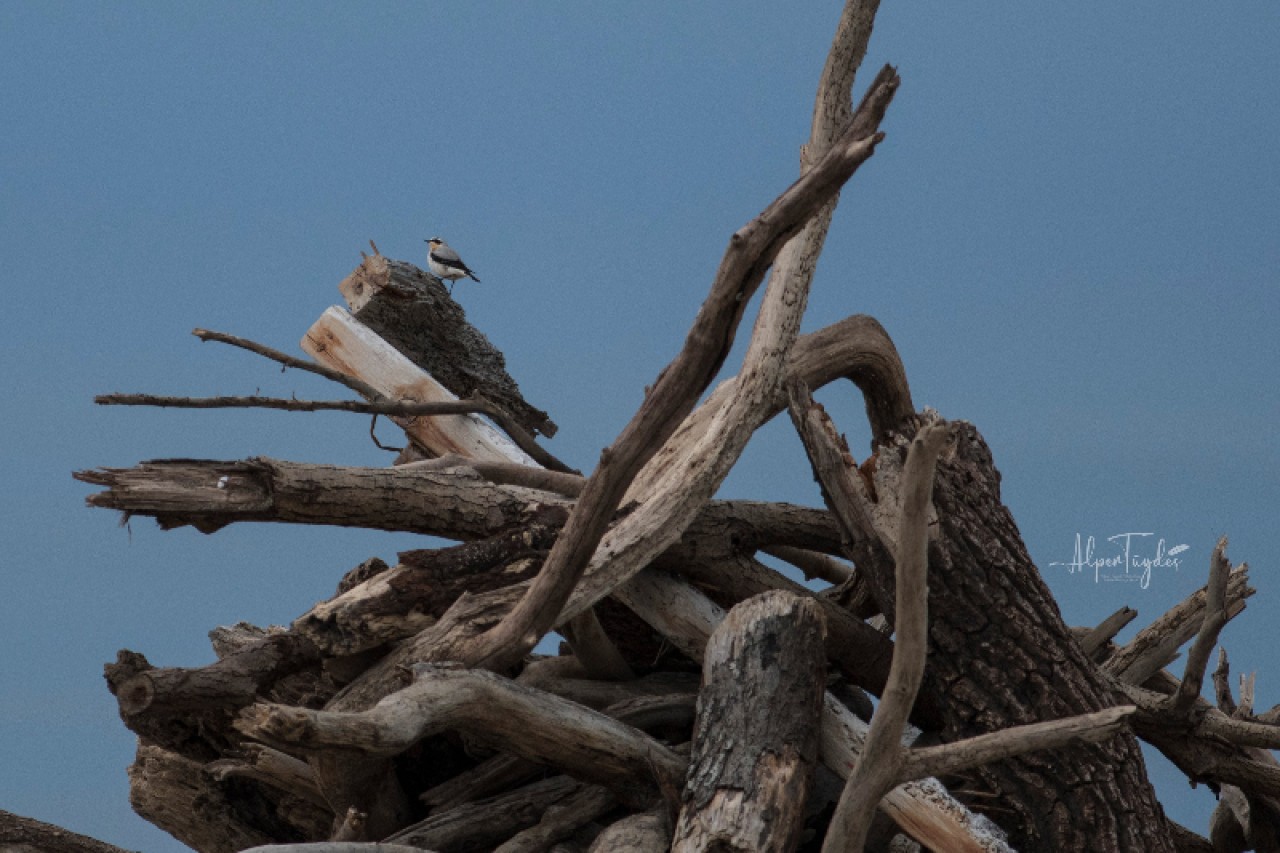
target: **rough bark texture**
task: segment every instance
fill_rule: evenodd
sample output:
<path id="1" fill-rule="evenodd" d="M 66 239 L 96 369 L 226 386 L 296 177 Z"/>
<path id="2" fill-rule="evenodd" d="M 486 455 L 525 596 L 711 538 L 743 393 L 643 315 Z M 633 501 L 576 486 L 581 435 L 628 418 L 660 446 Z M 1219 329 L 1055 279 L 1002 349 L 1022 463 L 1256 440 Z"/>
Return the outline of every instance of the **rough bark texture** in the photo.
<path id="1" fill-rule="evenodd" d="M 451 808 L 392 835 L 386 841 L 450 853 L 465 853 L 488 850 L 514 834 L 537 824 L 546 809 L 582 790 L 587 786 L 566 776 L 555 776 L 504 794 Z"/>
<path id="2" fill-rule="evenodd" d="M 794 851 L 800 839 L 812 773 L 817 760 L 818 722 L 825 684 L 824 625 L 820 609 L 811 600 L 783 592 L 769 592 L 736 605 L 708 642 L 692 757 L 672 850 L 681 853 L 700 851 Z"/>
<path id="3" fill-rule="evenodd" d="M 527 430 L 553 437 L 557 428 L 546 413 L 525 401 L 515 380 L 507 373 L 504 354 L 490 343 L 486 336 L 465 320 L 465 313 L 438 280 L 409 263 L 386 258 L 380 254 L 368 257 L 338 286 L 357 320 L 363 323 L 463 400 L 477 394 L 499 405 Z"/>
<path id="4" fill-rule="evenodd" d="M 134 763 L 129 769 L 131 805 L 137 814 L 201 853 L 234 853 L 245 848 L 273 842 L 293 842 L 326 837 L 329 815 L 306 801 L 263 788 L 244 779 L 218 783 L 203 772 L 201 764 L 155 746 L 140 743 Z"/>
<path id="5" fill-rule="evenodd" d="M 1000 477 L 985 441 L 971 425 L 959 423 L 956 456 L 940 465 L 934 493 L 939 529 L 930 549 L 929 598 L 931 652 L 925 689 L 936 695 L 946 711 L 945 738 L 953 740 L 1017 725 L 1097 711 L 1116 704 L 1110 689 L 1062 621 L 1058 607 L 1028 555 L 1013 518 L 1000 500 Z M 981 785 L 1000 795 L 1000 810 L 991 813 L 1009 833 L 1014 848 L 1029 850 L 1163 851 L 1173 849 L 1165 816 L 1154 796 L 1136 739 L 1127 733 L 1105 742 L 1028 755 L 979 768 L 973 774 Z M 892 595 L 892 566 L 867 565 L 868 575 L 881 598 Z M 904 446 L 882 448 L 876 475 L 900 465 Z"/>
<path id="6" fill-rule="evenodd" d="M 123 849 L 65 829 L 36 820 L 0 810 L 0 850 L 4 853 L 129 853 Z"/>

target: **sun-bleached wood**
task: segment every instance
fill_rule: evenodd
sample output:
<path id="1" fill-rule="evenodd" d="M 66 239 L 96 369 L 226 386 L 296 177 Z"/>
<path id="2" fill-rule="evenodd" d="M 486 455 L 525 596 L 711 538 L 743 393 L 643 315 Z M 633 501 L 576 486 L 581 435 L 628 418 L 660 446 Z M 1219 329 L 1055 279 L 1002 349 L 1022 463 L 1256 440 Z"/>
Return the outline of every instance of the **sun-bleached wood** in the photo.
<path id="1" fill-rule="evenodd" d="M 330 307 L 308 330 L 301 343 L 303 350 L 327 367 L 358 377 L 392 400 L 413 400 L 419 402 L 452 402 L 459 398 L 342 308 Z M 535 462 L 509 439 L 476 415 L 461 414 L 418 418 L 392 418 L 421 446 L 437 455 L 452 453 L 487 461 L 515 461 L 531 466 Z"/>
<path id="2" fill-rule="evenodd" d="M 709 638 L 704 658 L 703 686 L 698 698 L 698 716 L 682 808 L 676 824 L 672 853 L 724 850 L 793 851 L 800 840 L 813 770 L 817 760 L 818 721 L 825 685 L 824 620 L 814 600 L 775 590 L 736 604 Z"/>

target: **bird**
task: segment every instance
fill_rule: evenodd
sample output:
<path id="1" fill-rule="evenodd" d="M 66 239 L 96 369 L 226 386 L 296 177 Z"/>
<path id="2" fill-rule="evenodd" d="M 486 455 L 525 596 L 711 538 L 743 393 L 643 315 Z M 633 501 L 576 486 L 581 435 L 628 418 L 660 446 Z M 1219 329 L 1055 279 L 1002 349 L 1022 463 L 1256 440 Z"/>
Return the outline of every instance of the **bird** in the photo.
<path id="1" fill-rule="evenodd" d="M 458 279 L 469 277 L 479 283 L 480 279 L 473 273 L 461 259 L 457 252 L 441 239 L 436 236 L 425 241 L 429 244 L 428 265 L 431 273 L 442 280 L 450 281 L 450 296 L 452 293 L 453 285 Z"/>

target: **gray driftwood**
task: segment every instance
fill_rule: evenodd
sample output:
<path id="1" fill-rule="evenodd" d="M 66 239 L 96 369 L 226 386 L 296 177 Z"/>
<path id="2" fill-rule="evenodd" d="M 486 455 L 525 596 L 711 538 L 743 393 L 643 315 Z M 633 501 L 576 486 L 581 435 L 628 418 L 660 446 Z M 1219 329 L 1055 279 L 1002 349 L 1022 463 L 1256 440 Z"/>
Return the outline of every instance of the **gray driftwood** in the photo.
<path id="1" fill-rule="evenodd" d="M 708 641 L 704 669 L 704 685 L 698 696 L 698 722 L 673 850 L 682 853 L 725 850 L 794 851 L 800 840 L 806 803 L 818 750 L 818 725 L 825 683 L 824 626 L 820 608 L 811 600 L 783 592 L 769 592 L 735 606 Z"/>

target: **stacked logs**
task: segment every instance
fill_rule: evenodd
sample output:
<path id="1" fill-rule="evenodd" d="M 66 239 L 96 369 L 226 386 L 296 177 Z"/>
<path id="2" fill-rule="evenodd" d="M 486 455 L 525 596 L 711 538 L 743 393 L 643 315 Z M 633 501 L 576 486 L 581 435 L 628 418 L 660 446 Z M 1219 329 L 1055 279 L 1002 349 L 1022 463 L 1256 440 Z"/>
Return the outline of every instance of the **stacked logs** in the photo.
<path id="1" fill-rule="evenodd" d="M 1253 591 L 1218 543 L 1207 586 L 1119 649 L 1111 641 L 1132 611 L 1075 634 L 1065 625 L 1002 500 L 992 454 L 975 427 L 916 411 L 894 343 L 875 320 L 860 315 L 799 336 L 808 291 L 840 190 L 885 137 L 878 129 L 900 81 L 886 66 L 855 109 L 850 95 L 878 2 L 848 0 L 821 79 L 799 179 L 734 235 L 682 349 L 647 390 L 642 406 L 586 478 L 533 440 L 556 430 L 546 413 L 523 400 L 498 351 L 469 325 L 438 279 L 375 251 L 341 286 L 348 309 L 330 308 L 302 340 L 312 363 L 218 332 L 195 332 L 325 376 L 361 394 L 361 401 L 103 396 L 99 403 L 356 411 L 392 419 L 407 437 L 393 468 L 345 468 L 261 458 L 239 461 L 165 460 L 77 473 L 78 479 L 106 487 L 88 503 L 210 533 L 243 521 L 357 526 L 438 535 L 459 544 L 366 561 L 343 576 L 334 595 L 282 628 L 223 627 L 211 634 L 219 661 L 201 669 L 159 669 L 127 650 L 105 671 L 125 724 L 140 737 L 130 796 L 136 812 L 201 852 L 318 843 L 324 851 L 481 851 L 901 849 L 901 833 L 932 850 L 1208 850 L 1209 842 L 1165 819 L 1146 775 L 1137 737 L 1155 746 L 1189 776 L 1224 790 L 1212 850 L 1270 849 L 1280 795 L 1277 721 L 1220 689 L 1217 709 L 1197 697 L 1217 635 Z M 754 431 L 785 410 L 803 441 L 827 508 L 711 500 Z M 859 386 L 874 439 L 872 455 L 859 466 L 811 392 L 841 378 Z M 702 399 L 727 359 L 746 307 L 771 271 L 741 370 Z M 532 653 L 552 629 L 564 639 L 557 655 Z M 1194 637 L 1182 680 L 1164 670 Z M 790 578 L 801 573 L 831 584 L 819 593 Z M 1007 837 L 951 794 L 997 817 Z M 764 555 L 795 567 L 790 577 L 765 564 Z"/>
<path id="2" fill-rule="evenodd" d="M 244 521 L 337 524 L 444 536 L 461 544 L 402 552 L 394 566 L 374 557 L 345 573 L 331 599 L 314 605 L 286 628 L 224 627 L 210 633 L 218 662 L 199 669 L 154 669 L 141 654 L 123 650 L 105 672 L 125 724 L 140 737 L 131 775 L 131 802 L 138 813 L 199 851 L 228 851 L 329 840 L 325 850 L 373 839 L 406 850 L 709 850 L 836 849 L 842 790 L 871 736 L 872 693 L 923 729 L 945 733 L 951 706 L 921 685 L 925 622 L 911 629 L 905 615 L 925 615 L 923 573 L 900 584 L 896 606 L 881 609 L 868 579 L 841 558 L 851 553 L 874 567 L 876 550 L 916 541 L 917 557 L 897 556 L 898 573 L 941 561 L 929 488 L 907 501 L 934 477 L 909 473 L 915 446 L 888 428 L 874 465 L 854 466 L 822 412 L 793 379 L 792 411 L 832 510 L 771 503 L 708 501 L 659 557 L 604 598 L 582 598 L 609 566 L 586 574 L 556 625 L 564 639 L 558 655 L 526 655 L 510 666 L 464 666 L 470 644 L 507 619 L 541 571 L 583 490 L 584 478 L 569 470 L 548 470 L 469 414 L 423 429 L 420 416 L 395 415 L 411 440 L 395 467 L 370 470 L 257 458 L 238 462 L 166 460 L 76 474 L 108 489 L 89 497 L 90 505 L 155 517 L 166 529 L 189 524 L 208 533 Z M 1163 671 L 1183 642 L 1239 613 L 1250 593 L 1245 566 L 1231 569 L 1220 546 L 1211 583 L 1121 649 L 1109 641 L 1135 614 L 1126 608 L 1095 629 L 1075 632 L 1081 654 L 1114 678 L 1113 692 L 1134 704 L 936 746 L 879 754 L 864 770 L 891 768 L 886 780 L 858 780 L 880 815 L 856 829 L 868 849 L 883 849 L 901 831 L 936 849 L 1008 850 L 1000 833 L 934 782 L 1003 757 L 1112 736 L 1123 719 L 1202 776 L 1259 773 L 1261 758 L 1205 745 L 1230 725 L 1188 704 L 1172 718 L 1159 696 L 1179 693 L 1178 681 Z M 309 343 L 358 323 L 364 340 L 386 340 L 363 322 L 362 307 L 392 298 L 428 315 L 444 288 L 412 266 L 375 255 L 367 258 L 340 289 L 364 299 L 349 318 L 327 313 L 306 336 Z M 839 324 L 864 390 L 894 387 L 902 368 L 880 326 L 865 317 Z M 978 455 L 984 446 L 971 427 L 921 415 L 918 440 L 942 434 L 951 446 L 938 486 L 960 478 L 959 457 Z M 342 362 L 376 401 L 390 355 L 379 342 L 368 352 L 348 340 Z M 813 352 L 839 353 L 830 329 L 797 341 L 791 376 L 812 376 Z M 791 580 L 760 560 L 766 554 L 830 585 L 822 593 Z M 1230 787 L 1256 826 L 1269 801 Z M 914 686 L 893 672 L 916 636 Z M 899 655 L 878 625 L 895 610 Z M 1187 714 L 1197 715 L 1200 737 L 1187 735 Z M 201 331 L 203 338 L 248 345 L 230 336 Z M 278 360 L 289 358 L 255 343 L 250 348 Z M 411 348 L 394 351 L 418 369 Z"/>

